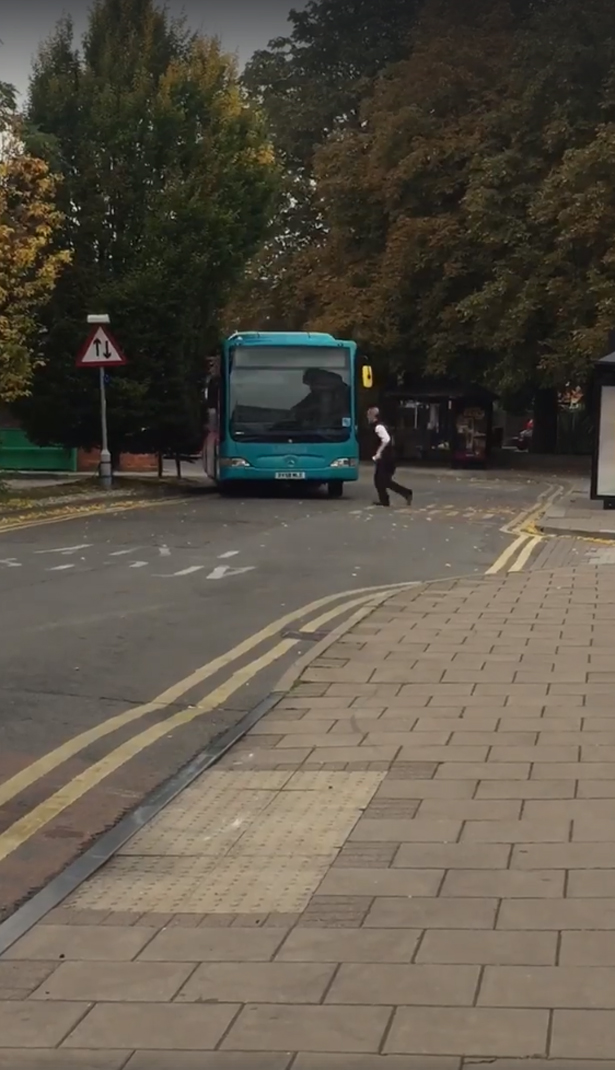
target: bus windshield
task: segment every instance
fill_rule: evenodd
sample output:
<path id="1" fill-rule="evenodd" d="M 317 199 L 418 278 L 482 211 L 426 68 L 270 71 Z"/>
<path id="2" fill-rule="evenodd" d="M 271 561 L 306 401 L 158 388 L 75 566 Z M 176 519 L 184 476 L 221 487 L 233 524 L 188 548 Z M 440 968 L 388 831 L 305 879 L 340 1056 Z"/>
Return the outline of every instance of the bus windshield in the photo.
<path id="1" fill-rule="evenodd" d="M 344 441 L 350 437 L 352 422 L 351 397 L 351 370 L 349 349 L 343 347 L 257 346 L 235 348 L 230 355 L 230 387 L 229 406 L 231 435 L 238 440 L 271 441 L 291 438 L 295 441 Z"/>

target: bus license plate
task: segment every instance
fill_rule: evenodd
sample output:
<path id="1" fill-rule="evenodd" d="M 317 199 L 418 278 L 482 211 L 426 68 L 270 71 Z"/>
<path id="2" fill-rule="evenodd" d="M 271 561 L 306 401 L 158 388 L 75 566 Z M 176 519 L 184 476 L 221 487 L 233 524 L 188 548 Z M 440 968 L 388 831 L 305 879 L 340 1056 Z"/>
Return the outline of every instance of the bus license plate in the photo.
<path id="1" fill-rule="evenodd" d="M 290 471 L 288 472 L 280 472 L 276 473 L 275 478 L 278 480 L 303 480 L 307 477 L 305 472 Z"/>

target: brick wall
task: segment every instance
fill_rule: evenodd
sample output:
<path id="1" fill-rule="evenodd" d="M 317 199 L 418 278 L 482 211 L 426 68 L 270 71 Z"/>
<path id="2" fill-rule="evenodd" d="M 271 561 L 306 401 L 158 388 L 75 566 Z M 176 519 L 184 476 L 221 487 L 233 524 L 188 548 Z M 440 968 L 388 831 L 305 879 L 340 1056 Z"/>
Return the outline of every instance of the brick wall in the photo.
<path id="1" fill-rule="evenodd" d="M 120 454 L 119 472 L 132 472 L 136 473 L 157 471 L 157 456 L 149 454 Z M 79 472 L 87 473 L 96 471 L 100 462 L 100 449 L 95 449 L 87 451 L 82 449 L 78 451 L 78 459 L 77 464 Z"/>

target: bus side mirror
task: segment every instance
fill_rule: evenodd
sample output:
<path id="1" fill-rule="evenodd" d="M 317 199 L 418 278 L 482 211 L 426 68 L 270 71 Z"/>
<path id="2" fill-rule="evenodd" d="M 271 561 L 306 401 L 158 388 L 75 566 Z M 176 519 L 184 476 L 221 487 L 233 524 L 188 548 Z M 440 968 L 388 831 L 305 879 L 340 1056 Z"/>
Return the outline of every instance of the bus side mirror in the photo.
<path id="1" fill-rule="evenodd" d="M 373 386 L 373 371 L 370 365 L 364 365 L 362 368 L 362 384 L 365 389 L 371 389 Z"/>

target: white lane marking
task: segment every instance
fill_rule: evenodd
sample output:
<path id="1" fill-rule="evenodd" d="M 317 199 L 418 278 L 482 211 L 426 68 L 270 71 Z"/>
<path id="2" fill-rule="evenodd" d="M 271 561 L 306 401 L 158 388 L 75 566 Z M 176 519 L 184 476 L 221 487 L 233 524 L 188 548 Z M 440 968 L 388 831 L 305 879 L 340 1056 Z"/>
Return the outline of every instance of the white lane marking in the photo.
<path id="1" fill-rule="evenodd" d="M 238 555 L 240 551 L 229 551 L 219 555 L 219 559 L 228 559 Z"/>
<path id="2" fill-rule="evenodd" d="M 48 572 L 63 571 L 70 570 L 75 568 L 75 564 L 67 564 L 65 565 L 61 565 L 53 567 L 47 570 Z"/>
<path id="3" fill-rule="evenodd" d="M 110 555 L 112 557 L 118 557 L 122 556 L 129 555 L 135 552 L 137 548 L 133 548 L 129 549 L 112 552 Z"/>
<path id="4" fill-rule="evenodd" d="M 199 566 L 193 566 L 177 572 L 173 574 L 170 574 L 170 577 L 180 577 L 184 576 L 189 575 L 202 570 L 205 566 L 201 565 Z"/>
<path id="5" fill-rule="evenodd" d="M 139 569 L 143 567 L 146 567 L 148 563 L 147 561 L 139 561 L 132 563 L 129 567 L 132 569 Z"/>
<path id="6" fill-rule="evenodd" d="M 233 569 L 228 566 L 217 566 L 206 578 L 209 580 L 219 580 L 242 574 L 254 570 L 254 566 Z"/>
<path id="7" fill-rule="evenodd" d="M 4 565 L 10 568 L 22 567 L 21 563 L 17 561 L 14 557 L 10 559 L 4 559 L 0 560 L 0 565 Z"/>
<path id="8" fill-rule="evenodd" d="M 59 554 L 71 554 L 91 547 L 93 544 L 82 544 L 74 546 L 57 548 L 46 550 L 35 551 L 35 554 L 39 555 L 52 554 L 56 553 Z"/>
<path id="9" fill-rule="evenodd" d="M 166 544 L 159 547 L 159 552 L 160 556 L 165 557 L 170 557 L 171 555 L 171 551 Z"/>

